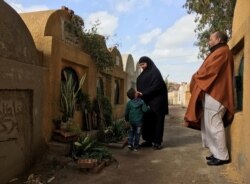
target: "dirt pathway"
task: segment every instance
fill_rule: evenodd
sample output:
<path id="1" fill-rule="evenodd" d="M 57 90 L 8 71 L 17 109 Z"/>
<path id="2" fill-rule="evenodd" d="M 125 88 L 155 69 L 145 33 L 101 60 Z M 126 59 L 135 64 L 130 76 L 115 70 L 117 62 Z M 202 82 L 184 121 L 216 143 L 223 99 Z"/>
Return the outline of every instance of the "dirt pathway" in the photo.
<path id="1" fill-rule="evenodd" d="M 81 172 L 77 169 L 69 165 L 64 168 L 50 171 L 55 178 L 51 183 L 54 184 L 191 184 L 195 183 L 200 184 L 233 184 L 233 182 L 226 179 L 226 171 L 230 164 L 221 166 L 207 166 L 205 159 L 204 159 L 208 151 L 201 147 L 201 140 L 199 131 L 186 128 L 182 126 L 184 109 L 178 106 L 172 106 L 170 109 L 170 115 L 166 116 L 163 149 L 157 151 L 152 148 L 145 148 L 141 149 L 137 152 L 130 151 L 126 148 L 122 149 L 111 149 L 117 161 L 104 169 L 99 173 L 93 173 Z"/>

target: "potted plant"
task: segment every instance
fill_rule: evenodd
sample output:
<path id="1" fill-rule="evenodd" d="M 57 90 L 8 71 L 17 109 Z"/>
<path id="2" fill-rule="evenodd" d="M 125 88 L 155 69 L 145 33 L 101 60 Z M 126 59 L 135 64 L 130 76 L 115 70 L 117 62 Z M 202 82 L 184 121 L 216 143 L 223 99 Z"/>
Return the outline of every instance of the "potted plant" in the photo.
<path id="1" fill-rule="evenodd" d="M 106 145 L 110 147 L 112 147 L 123 148 L 127 143 L 127 137 L 129 129 L 129 127 L 125 121 L 123 120 L 116 120 L 109 126 L 100 132 L 99 131 L 98 139 Z"/>
<path id="2" fill-rule="evenodd" d="M 76 159 L 79 166 L 79 167 L 84 168 L 91 168 L 95 167 L 103 162 L 104 160 L 113 158 L 111 152 L 107 150 L 107 149 L 96 142 L 97 141 L 93 139 L 88 136 L 85 137 L 80 137 L 78 141 L 74 142 L 72 155 L 74 159 Z"/>
<path id="3" fill-rule="evenodd" d="M 78 88 L 77 87 L 76 83 L 73 79 L 72 75 L 68 74 L 69 73 L 64 72 L 65 81 L 61 83 L 61 101 L 60 99 L 61 105 L 61 110 L 63 114 L 63 121 L 68 123 L 72 123 L 73 115 L 74 117 L 75 108 L 77 100 L 77 96 L 85 80 L 86 76 L 86 74 L 83 75 L 80 80 Z"/>

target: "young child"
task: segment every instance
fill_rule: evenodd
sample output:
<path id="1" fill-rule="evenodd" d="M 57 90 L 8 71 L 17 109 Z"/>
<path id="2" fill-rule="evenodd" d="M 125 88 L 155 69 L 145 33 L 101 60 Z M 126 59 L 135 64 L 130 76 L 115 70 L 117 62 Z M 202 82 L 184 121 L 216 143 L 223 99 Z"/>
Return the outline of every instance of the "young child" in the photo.
<path id="1" fill-rule="evenodd" d="M 138 94 L 135 89 L 132 88 L 128 90 L 127 95 L 130 100 L 128 102 L 126 106 L 125 115 L 125 120 L 129 122 L 131 126 L 129 133 L 128 146 L 129 149 L 132 150 L 137 151 L 138 147 L 139 147 L 140 135 L 141 128 L 143 121 L 143 114 L 149 110 L 149 108 L 142 99 L 138 97 Z"/>

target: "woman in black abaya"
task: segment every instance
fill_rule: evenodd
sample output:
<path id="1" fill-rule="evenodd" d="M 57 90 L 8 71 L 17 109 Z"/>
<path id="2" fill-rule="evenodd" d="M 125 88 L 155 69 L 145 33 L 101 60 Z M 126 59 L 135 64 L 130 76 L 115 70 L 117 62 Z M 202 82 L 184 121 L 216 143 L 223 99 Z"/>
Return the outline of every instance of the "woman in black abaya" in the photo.
<path id="1" fill-rule="evenodd" d="M 144 121 L 142 127 L 142 137 L 144 141 L 141 145 L 143 147 L 150 147 L 154 145 L 155 149 L 161 149 L 162 147 L 161 145 L 163 137 L 164 125 L 165 114 L 168 114 L 168 107 L 167 88 L 165 83 L 160 72 L 151 59 L 146 56 L 144 56 L 139 59 L 139 66 L 143 69 L 142 73 L 138 76 L 136 84 L 137 84 L 137 89 L 138 93 L 145 102 L 146 104 L 150 106 L 150 111 L 144 114 Z"/>

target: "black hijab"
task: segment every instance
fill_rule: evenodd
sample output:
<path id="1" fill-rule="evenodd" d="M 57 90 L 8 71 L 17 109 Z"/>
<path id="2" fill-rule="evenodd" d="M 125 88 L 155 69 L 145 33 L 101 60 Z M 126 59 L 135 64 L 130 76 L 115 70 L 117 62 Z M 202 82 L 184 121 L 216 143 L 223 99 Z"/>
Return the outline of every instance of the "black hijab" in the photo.
<path id="1" fill-rule="evenodd" d="M 155 64 L 153 62 L 149 57 L 145 56 L 144 56 L 140 58 L 138 63 L 140 64 L 141 63 L 147 63 L 147 68 L 144 70 L 149 70 L 153 68 L 154 66 L 156 68 Z"/>
<path id="2" fill-rule="evenodd" d="M 153 106 L 151 107 L 158 106 L 159 108 L 163 108 L 161 104 L 165 104 L 166 106 L 167 90 L 166 85 L 159 70 L 154 63 L 149 57 L 145 56 L 144 56 L 139 59 L 139 63 L 147 63 L 147 66 L 138 77 L 137 80 L 137 90 L 143 94 L 142 98 L 147 104 Z"/>

